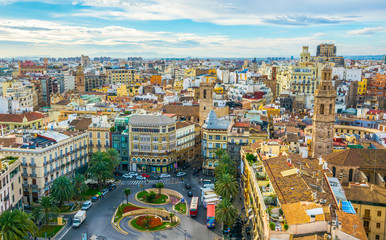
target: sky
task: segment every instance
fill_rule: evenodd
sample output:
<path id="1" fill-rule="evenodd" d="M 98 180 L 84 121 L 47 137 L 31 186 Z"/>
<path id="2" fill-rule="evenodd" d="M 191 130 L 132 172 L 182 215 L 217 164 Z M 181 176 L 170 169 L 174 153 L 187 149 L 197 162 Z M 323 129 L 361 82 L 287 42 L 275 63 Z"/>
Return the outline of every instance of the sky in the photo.
<path id="1" fill-rule="evenodd" d="M 120 57 L 139 56 L 147 58 L 158 57 L 227 57 L 231 58 L 272 57 L 298 57 L 303 45 L 309 46 L 311 54 L 315 54 L 317 45 L 324 42 L 337 44 L 337 55 L 349 56 L 356 55 L 386 55 L 386 0 L 272 0 L 268 1 L 254 0 L 78 0 L 0 0 L 0 58 L 30 56 L 66 57 L 82 55 Z"/>

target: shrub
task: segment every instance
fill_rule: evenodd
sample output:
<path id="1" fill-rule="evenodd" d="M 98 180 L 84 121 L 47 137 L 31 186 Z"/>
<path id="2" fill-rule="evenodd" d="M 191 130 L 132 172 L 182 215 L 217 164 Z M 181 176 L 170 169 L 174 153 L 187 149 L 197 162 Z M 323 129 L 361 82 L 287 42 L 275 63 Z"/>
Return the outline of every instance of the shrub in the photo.
<path id="1" fill-rule="evenodd" d="M 274 224 L 276 223 L 271 222 L 269 223 L 269 227 L 271 230 L 275 230 L 276 225 Z"/>
<path id="2" fill-rule="evenodd" d="M 146 200 L 149 202 L 153 202 L 155 200 L 156 196 L 155 192 L 153 191 L 152 191 L 147 195 Z"/>
<path id="3" fill-rule="evenodd" d="M 131 206 L 125 206 L 123 209 L 123 213 L 125 213 L 136 210 L 143 209 L 141 207 Z"/>
<path id="4" fill-rule="evenodd" d="M 289 227 L 288 224 L 284 224 L 284 230 L 286 230 L 287 231 Z"/>
<path id="5" fill-rule="evenodd" d="M 148 216 L 141 216 L 137 218 L 136 223 L 142 227 L 151 229 L 162 225 L 163 224 L 162 220 L 158 217 Z"/>

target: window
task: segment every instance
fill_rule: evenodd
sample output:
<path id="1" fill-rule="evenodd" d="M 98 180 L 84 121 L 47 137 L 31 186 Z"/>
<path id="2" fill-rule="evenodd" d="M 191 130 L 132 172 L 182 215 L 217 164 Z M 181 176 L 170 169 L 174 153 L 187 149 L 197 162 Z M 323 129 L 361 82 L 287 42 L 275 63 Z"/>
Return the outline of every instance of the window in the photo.
<path id="1" fill-rule="evenodd" d="M 381 224 L 380 223 L 376 223 L 376 228 L 380 228 Z"/>
<path id="2" fill-rule="evenodd" d="M 90 132 L 89 135 L 90 138 L 94 137 L 92 136 L 92 132 Z"/>
<path id="3" fill-rule="evenodd" d="M 324 114 L 324 104 L 321 104 L 320 107 L 320 114 Z"/>
<path id="4" fill-rule="evenodd" d="M 215 138 L 215 140 L 221 140 L 221 136 L 220 135 L 216 135 Z"/>
<path id="5" fill-rule="evenodd" d="M 350 169 L 349 172 L 349 180 L 348 178 L 349 182 L 353 181 L 353 169 Z"/>
<path id="6" fill-rule="evenodd" d="M 380 240 L 380 236 L 378 235 L 376 235 L 375 238 L 376 240 Z"/>
<path id="7" fill-rule="evenodd" d="M 382 212 L 381 211 L 377 211 L 377 216 L 380 217 L 382 216 Z"/>
<path id="8" fill-rule="evenodd" d="M 109 135 L 106 131 L 105 135 L 105 139 L 108 139 L 109 137 Z"/>
<path id="9" fill-rule="evenodd" d="M 101 136 L 100 132 L 97 132 L 97 138 L 100 138 Z"/>
<path id="10" fill-rule="evenodd" d="M 211 140 L 213 140 L 213 135 L 208 135 L 208 139 Z"/>

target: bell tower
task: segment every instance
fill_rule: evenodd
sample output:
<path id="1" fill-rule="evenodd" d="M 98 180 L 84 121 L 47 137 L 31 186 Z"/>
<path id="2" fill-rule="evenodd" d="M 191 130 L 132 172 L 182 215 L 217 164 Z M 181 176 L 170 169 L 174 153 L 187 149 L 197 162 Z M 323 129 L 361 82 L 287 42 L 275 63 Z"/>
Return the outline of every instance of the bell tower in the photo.
<path id="1" fill-rule="evenodd" d="M 333 149 L 334 126 L 335 120 L 335 110 L 336 92 L 333 85 L 331 80 L 332 70 L 331 66 L 329 64 L 325 64 L 322 69 L 321 76 L 321 81 L 315 93 L 314 106 L 313 120 L 312 133 L 312 157 L 319 157 L 326 154 L 332 153 Z"/>
<path id="2" fill-rule="evenodd" d="M 205 122 L 210 111 L 213 110 L 213 95 L 214 87 L 212 83 L 208 82 L 201 82 L 199 87 L 200 91 L 199 98 L 199 118 L 200 126 L 202 126 Z"/>
<path id="3" fill-rule="evenodd" d="M 77 89 L 79 93 L 80 92 L 85 92 L 85 76 L 81 64 L 79 64 L 78 67 L 76 74 L 75 83 L 75 89 Z"/>

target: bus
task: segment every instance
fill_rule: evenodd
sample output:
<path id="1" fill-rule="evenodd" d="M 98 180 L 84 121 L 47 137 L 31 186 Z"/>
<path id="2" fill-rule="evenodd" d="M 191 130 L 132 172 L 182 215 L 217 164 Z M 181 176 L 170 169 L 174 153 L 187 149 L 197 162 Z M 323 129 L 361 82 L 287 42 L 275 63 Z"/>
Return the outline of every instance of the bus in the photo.
<path id="1" fill-rule="evenodd" d="M 207 228 L 214 228 L 215 226 L 215 204 L 208 204 L 207 207 Z"/>
<path id="2" fill-rule="evenodd" d="M 198 203 L 199 199 L 198 197 L 192 197 L 191 203 L 190 206 L 190 216 L 197 216 L 198 207 Z"/>

